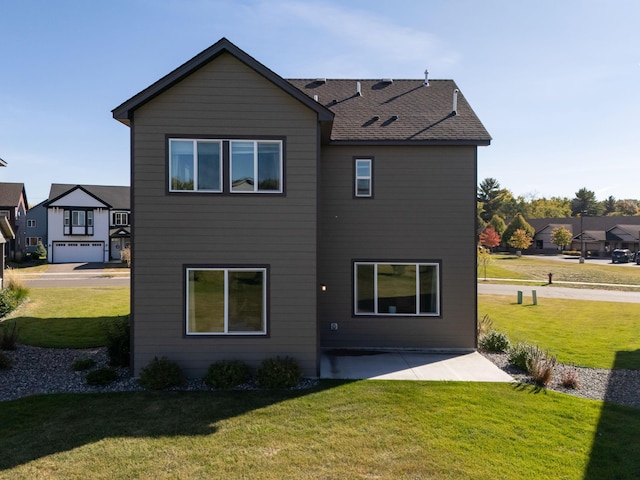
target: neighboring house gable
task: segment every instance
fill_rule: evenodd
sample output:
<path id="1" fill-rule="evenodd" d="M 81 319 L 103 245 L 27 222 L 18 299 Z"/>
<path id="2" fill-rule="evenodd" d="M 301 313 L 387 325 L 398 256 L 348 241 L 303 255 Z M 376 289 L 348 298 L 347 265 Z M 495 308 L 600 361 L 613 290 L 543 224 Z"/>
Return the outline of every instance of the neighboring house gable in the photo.
<path id="1" fill-rule="evenodd" d="M 119 254 L 114 245 L 124 245 L 124 237 L 112 238 L 114 210 L 121 214 L 116 218 L 128 220 L 130 212 L 129 205 L 129 187 L 109 186 L 52 184 L 49 199 L 44 205 L 47 209 L 47 254 L 49 263 L 104 262 L 111 260 L 119 260 Z"/>
<path id="2" fill-rule="evenodd" d="M 263 358 L 289 355 L 298 359 L 306 375 L 318 375 L 321 348 L 403 348 L 473 350 L 476 346 L 475 196 L 477 146 L 490 143 L 490 137 L 452 81 L 434 81 L 425 87 L 422 80 L 385 82 L 361 81 L 343 81 L 285 80 L 224 39 L 113 110 L 113 117 L 132 128 L 132 209 L 135 213 L 132 275 L 133 367 L 136 374 L 154 357 L 165 355 L 177 361 L 190 376 L 202 375 L 214 360 L 239 358 L 256 367 Z"/>
<path id="3" fill-rule="evenodd" d="M 6 249 L 5 253 L 8 259 L 21 259 L 25 251 L 25 235 L 26 215 L 28 208 L 28 203 L 25 188 L 23 183 L 0 183 L 0 216 L 5 216 L 8 220 L 15 234 L 15 238 L 11 239 L 6 245 Z"/>

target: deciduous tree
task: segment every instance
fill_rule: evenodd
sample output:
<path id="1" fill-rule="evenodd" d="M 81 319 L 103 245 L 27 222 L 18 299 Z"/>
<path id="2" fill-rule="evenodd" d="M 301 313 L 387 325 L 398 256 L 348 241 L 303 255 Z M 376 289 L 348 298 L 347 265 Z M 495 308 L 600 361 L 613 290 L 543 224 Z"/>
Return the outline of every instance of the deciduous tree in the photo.
<path id="1" fill-rule="evenodd" d="M 573 237 L 572 233 L 564 227 L 556 227 L 551 232 L 551 242 L 559 247 L 563 248 L 570 244 Z"/>
<path id="2" fill-rule="evenodd" d="M 517 229 L 509 239 L 508 241 L 509 245 L 518 250 L 522 250 L 526 249 L 530 246 L 533 241 L 531 237 L 524 229 Z"/>
<path id="3" fill-rule="evenodd" d="M 479 244 L 487 248 L 491 249 L 499 245 L 501 241 L 500 237 L 494 229 L 488 226 L 479 236 Z"/>

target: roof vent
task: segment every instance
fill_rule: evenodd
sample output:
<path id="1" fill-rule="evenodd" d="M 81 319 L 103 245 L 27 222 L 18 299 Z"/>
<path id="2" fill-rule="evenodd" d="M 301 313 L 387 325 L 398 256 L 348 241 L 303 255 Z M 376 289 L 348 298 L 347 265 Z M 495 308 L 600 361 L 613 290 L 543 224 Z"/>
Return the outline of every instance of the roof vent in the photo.
<path id="1" fill-rule="evenodd" d="M 314 95 L 313 97 L 314 101 L 318 102 L 318 95 Z"/>
<path id="2" fill-rule="evenodd" d="M 393 83 L 393 79 L 391 78 L 383 78 L 382 81 L 382 83 L 392 84 Z"/>
<path id="3" fill-rule="evenodd" d="M 452 113 L 453 115 L 457 115 L 457 99 L 459 91 L 458 89 L 455 89 L 453 93 L 453 102 Z"/>
<path id="4" fill-rule="evenodd" d="M 398 115 L 392 115 L 390 118 L 391 121 L 395 121 L 398 120 L 399 116 L 398 118 Z"/>
<path id="5" fill-rule="evenodd" d="M 424 81 L 423 86 L 429 86 L 428 77 L 428 73 L 429 73 L 427 69 L 425 69 L 424 73 L 425 77 Z"/>
<path id="6" fill-rule="evenodd" d="M 317 83 L 323 84 L 327 83 L 327 82 L 326 78 L 316 78 L 315 81 Z"/>
<path id="7" fill-rule="evenodd" d="M 357 82 L 356 83 L 356 96 L 362 96 L 361 87 L 361 82 L 359 81 Z"/>

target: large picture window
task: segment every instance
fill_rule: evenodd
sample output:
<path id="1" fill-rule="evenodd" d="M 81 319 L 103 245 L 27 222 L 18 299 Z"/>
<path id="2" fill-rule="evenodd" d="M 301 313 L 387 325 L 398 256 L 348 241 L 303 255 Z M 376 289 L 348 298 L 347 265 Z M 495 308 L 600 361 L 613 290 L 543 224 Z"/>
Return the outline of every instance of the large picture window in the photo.
<path id="1" fill-rule="evenodd" d="M 267 302 L 267 268 L 246 267 L 248 268 L 186 268 L 186 331 L 188 335 L 255 335 L 266 334 Z"/>
<path id="2" fill-rule="evenodd" d="M 440 294 L 439 289 L 440 263 L 412 263 L 398 262 L 388 263 L 366 262 L 354 262 L 354 314 L 359 315 L 365 315 L 436 316 L 440 315 Z"/>
<path id="3" fill-rule="evenodd" d="M 65 210 L 63 216 L 63 231 L 64 235 L 93 235 L 94 219 L 94 214 L 93 210 Z"/>
<path id="4" fill-rule="evenodd" d="M 221 150 L 221 141 L 204 140 L 172 139 L 169 142 L 169 169 L 170 173 L 169 184 L 169 191 L 176 191 L 217 192 L 222 192 L 221 177 L 222 173 Z"/>

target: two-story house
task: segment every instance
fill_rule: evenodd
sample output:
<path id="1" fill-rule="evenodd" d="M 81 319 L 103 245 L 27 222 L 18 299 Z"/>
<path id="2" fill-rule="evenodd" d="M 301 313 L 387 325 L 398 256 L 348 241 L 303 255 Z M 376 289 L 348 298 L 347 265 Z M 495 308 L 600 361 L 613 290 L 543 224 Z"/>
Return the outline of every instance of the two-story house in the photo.
<path id="1" fill-rule="evenodd" d="M 132 209 L 135 213 L 132 276 L 133 367 L 136 373 L 156 356 L 166 356 L 178 362 L 189 375 L 202 375 L 210 363 L 223 359 L 240 359 L 256 367 L 265 357 L 290 355 L 299 361 L 306 376 L 318 375 L 321 349 L 359 348 L 470 351 L 476 349 L 476 149 L 492 140 L 453 80 L 364 80 L 300 79 L 287 81 L 224 38 L 113 110 L 113 117 L 131 128 Z"/>
<path id="2" fill-rule="evenodd" d="M 28 210 L 28 204 L 25 187 L 23 183 L 14 183 L 0 182 L 0 215 L 7 219 L 15 235 L 13 239 L 8 239 L 5 245 L 5 254 L 8 259 L 14 260 L 21 260 L 25 252 L 25 236 L 26 214 Z"/>
<path id="3" fill-rule="evenodd" d="M 120 260 L 120 251 L 129 245 L 131 236 L 130 227 L 130 188 L 125 186 L 82 185 L 52 184 L 48 200 L 43 205 L 47 211 L 47 258 L 50 263 L 66 263 L 107 262 L 111 260 Z"/>

